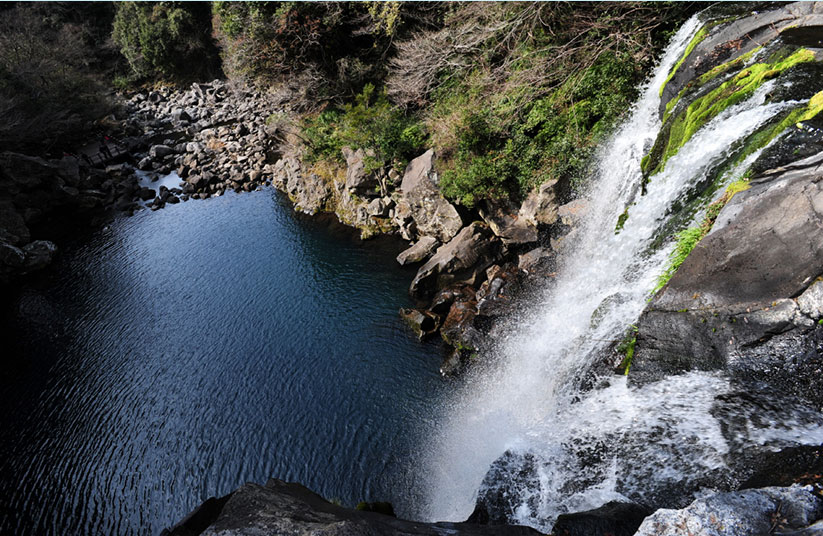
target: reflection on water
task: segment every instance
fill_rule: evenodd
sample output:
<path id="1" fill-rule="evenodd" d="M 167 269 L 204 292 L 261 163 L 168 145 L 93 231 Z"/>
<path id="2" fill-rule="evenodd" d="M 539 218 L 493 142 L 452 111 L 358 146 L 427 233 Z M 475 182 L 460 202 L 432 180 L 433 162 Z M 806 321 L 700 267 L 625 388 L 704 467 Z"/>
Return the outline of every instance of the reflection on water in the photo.
<path id="1" fill-rule="evenodd" d="M 79 534 L 157 533 L 209 496 L 224 494 L 247 481 L 262 482 L 272 476 L 303 483 L 325 496 L 351 504 L 363 499 L 393 501 L 400 512 L 413 510 L 415 480 L 410 468 L 419 423 L 427 422 L 445 387 L 437 375 L 439 346 L 415 342 L 400 323 L 396 310 L 407 303 L 406 289 L 412 273 L 399 270 L 393 259 L 399 244 L 362 244 L 297 218 L 274 194 L 266 191 L 187 203 L 122 219 L 64 254 L 53 278 L 14 297 L 12 321 L 3 328 L 11 351 L 6 354 L 0 389 L 0 532 Z"/>

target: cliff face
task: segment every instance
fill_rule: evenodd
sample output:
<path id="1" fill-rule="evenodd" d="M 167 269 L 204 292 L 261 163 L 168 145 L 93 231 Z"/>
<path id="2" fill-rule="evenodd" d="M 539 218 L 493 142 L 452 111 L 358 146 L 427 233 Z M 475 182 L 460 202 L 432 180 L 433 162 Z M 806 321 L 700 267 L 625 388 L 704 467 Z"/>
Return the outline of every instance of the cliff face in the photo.
<path id="1" fill-rule="evenodd" d="M 637 343 L 629 377 L 631 382 L 642 383 L 687 370 L 725 370 L 740 381 L 761 381 L 820 405 L 823 395 L 817 380 L 823 361 L 823 282 L 823 152 L 823 119 L 819 116 L 823 103 L 823 6 L 819 3 L 795 3 L 770 11 L 729 19 L 708 19 L 661 91 L 663 127 L 643 166 L 647 178 L 654 182 L 656 174 L 698 128 L 733 105 L 770 83 L 764 105 L 783 103 L 783 110 L 731 149 L 725 164 L 706 179 L 705 190 L 728 188 L 723 196 L 708 204 L 701 228 L 695 231 L 701 239 L 646 308 L 639 321 Z M 723 175 L 736 168 L 743 178 L 729 186 L 721 182 Z"/>

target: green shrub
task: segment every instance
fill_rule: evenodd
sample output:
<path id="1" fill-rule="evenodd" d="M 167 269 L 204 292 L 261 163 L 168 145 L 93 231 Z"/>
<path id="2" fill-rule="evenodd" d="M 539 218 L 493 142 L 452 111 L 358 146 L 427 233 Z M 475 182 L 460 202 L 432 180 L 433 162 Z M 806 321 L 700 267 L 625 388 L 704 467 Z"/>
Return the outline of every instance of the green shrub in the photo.
<path id="1" fill-rule="evenodd" d="M 118 2 L 113 25 L 112 37 L 126 59 L 133 74 L 139 78 L 161 78 L 169 80 L 182 80 L 213 77 L 220 73 L 217 51 L 211 40 L 211 12 L 207 4 L 198 2 Z"/>
<path id="2" fill-rule="evenodd" d="M 341 148 L 347 146 L 354 150 L 363 149 L 371 154 L 366 159 L 366 171 L 370 172 L 381 168 L 392 167 L 401 172 L 410 159 L 418 155 L 425 147 L 428 137 L 421 123 L 390 103 L 383 91 L 378 92 L 373 85 L 367 84 L 353 102 L 336 109 L 327 110 L 305 121 L 303 127 L 303 136 L 308 145 L 307 159 L 311 162 L 326 159 L 342 161 Z"/>

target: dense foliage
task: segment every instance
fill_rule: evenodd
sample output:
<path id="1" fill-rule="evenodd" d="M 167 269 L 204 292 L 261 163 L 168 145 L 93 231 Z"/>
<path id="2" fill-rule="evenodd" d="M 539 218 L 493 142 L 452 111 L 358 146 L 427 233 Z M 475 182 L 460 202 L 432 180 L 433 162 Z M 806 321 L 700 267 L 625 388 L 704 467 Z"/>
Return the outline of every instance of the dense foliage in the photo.
<path id="1" fill-rule="evenodd" d="M 132 76 L 139 80 L 157 78 L 177 80 L 212 78 L 220 73 L 217 50 L 211 39 L 211 11 L 208 2 L 124 2 L 116 4 L 117 9 L 113 25 L 112 36 L 128 63 Z"/>
<path id="2" fill-rule="evenodd" d="M 105 47 L 100 26 L 106 29 L 106 22 L 110 23 L 111 6 L 103 4 L 55 4 L 21 3 L 3 6 L 0 16 L 0 144 L 4 149 L 21 150 L 29 148 L 59 150 L 62 146 L 69 147 L 74 136 L 81 136 L 92 120 L 101 116 L 107 108 L 104 97 L 105 91 L 97 76 Z M 97 27 L 85 20 L 102 22 Z"/>
<path id="3" fill-rule="evenodd" d="M 342 160 L 341 148 L 346 146 L 367 151 L 366 165 L 368 171 L 389 167 L 402 171 L 408 161 L 424 149 L 426 138 L 421 124 L 390 103 L 384 92 L 376 92 L 373 85 L 368 84 L 352 103 L 346 104 L 338 109 L 329 109 L 305 121 L 304 133 L 309 149 L 307 156 L 311 162 L 323 159 Z"/>

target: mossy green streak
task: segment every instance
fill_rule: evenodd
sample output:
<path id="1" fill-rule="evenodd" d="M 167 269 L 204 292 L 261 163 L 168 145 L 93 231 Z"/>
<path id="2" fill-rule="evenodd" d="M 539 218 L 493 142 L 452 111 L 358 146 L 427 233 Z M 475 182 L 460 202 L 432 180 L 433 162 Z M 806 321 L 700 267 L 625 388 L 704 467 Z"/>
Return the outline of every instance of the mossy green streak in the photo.
<path id="1" fill-rule="evenodd" d="M 800 49 L 786 58 L 772 64 L 758 63 L 744 69 L 730 80 L 722 84 L 709 93 L 697 99 L 672 120 L 669 136 L 659 162 L 649 175 L 653 175 L 663 169 L 667 160 L 679 151 L 685 144 L 700 128 L 727 108 L 744 100 L 766 81 L 779 75 L 788 68 L 803 62 L 814 61 L 814 53 L 806 49 Z"/>
<path id="2" fill-rule="evenodd" d="M 683 55 L 675 66 L 673 67 L 664 83 L 660 86 L 659 95 L 662 97 L 664 89 L 669 82 L 675 75 L 679 69 L 697 45 L 705 39 L 708 35 L 708 26 L 704 26 L 697 32 L 688 45 Z"/>

